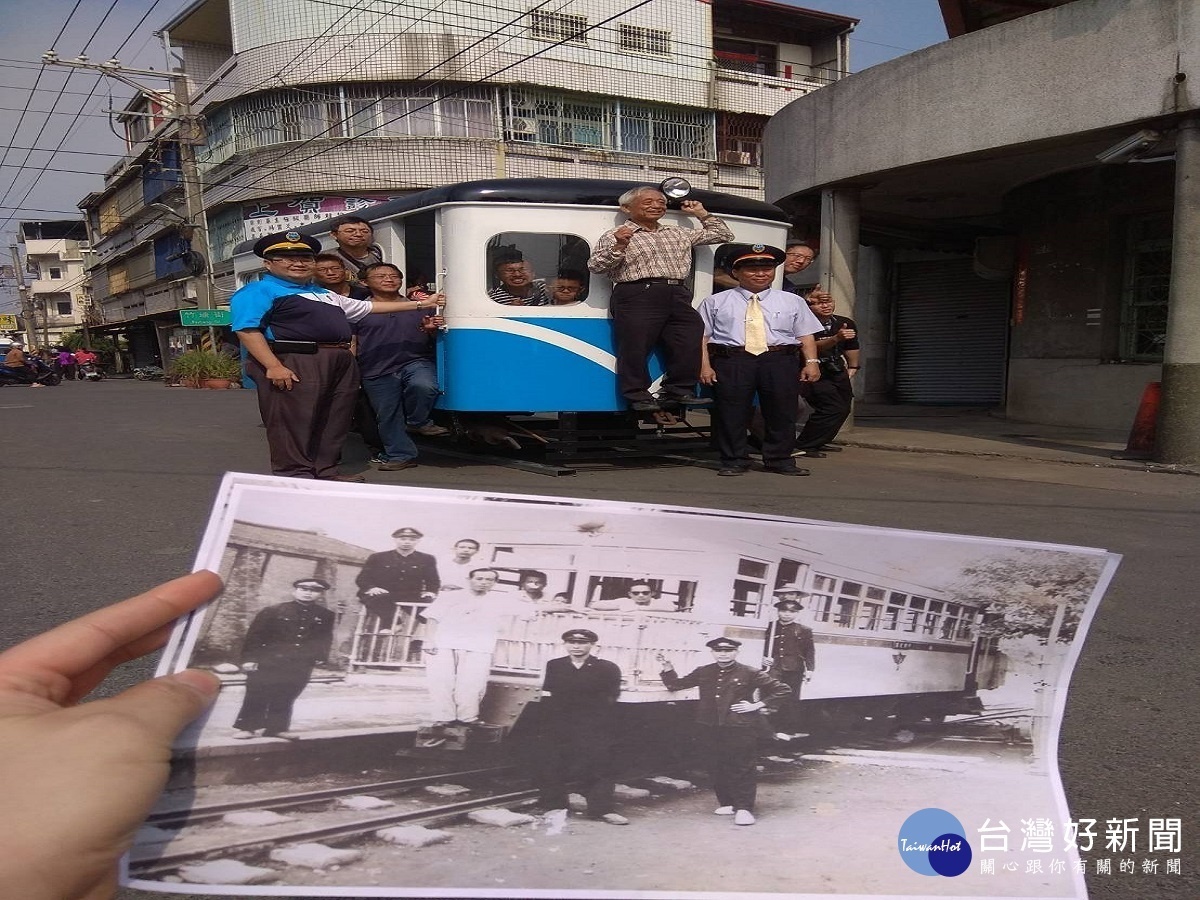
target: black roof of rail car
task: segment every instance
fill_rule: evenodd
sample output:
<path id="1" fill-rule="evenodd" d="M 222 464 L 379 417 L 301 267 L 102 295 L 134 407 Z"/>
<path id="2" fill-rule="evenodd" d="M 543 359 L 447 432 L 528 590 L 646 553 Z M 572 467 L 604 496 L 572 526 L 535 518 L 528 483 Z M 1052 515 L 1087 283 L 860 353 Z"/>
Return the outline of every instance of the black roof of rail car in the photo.
<path id="1" fill-rule="evenodd" d="M 648 181 L 589 179 L 526 178 L 522 179 L 488 179 L 435 187 L 367 208 L 331 217 L 322 221 L 292 229 L 303 234 L 320 234 L 328 231 L 331 222 L 346 215 L 353 215 L 371 222 L 415 209 L 447 203 L 481 202 L 547 204 L 570 204 L 617 207 L 617 198 L 632 187 L 655 186 Z M 688 198 L 698 200 L 712 213 L 748 217 L 787 223 L 791 220 L 781 208 L 768 203 L 736 195 L 693 189 Z M 240 242 L 235 248 L 234 253 L 250 252 L 255 241 Z"/>

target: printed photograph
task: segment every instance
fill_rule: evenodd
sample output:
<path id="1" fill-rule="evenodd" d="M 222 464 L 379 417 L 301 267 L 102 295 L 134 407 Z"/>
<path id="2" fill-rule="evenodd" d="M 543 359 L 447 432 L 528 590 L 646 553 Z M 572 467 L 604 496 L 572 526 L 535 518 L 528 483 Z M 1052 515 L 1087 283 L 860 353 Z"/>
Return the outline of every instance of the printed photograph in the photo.
<path id="1" fill-rule="evenodd" d="M 405 488 L 358 487 L 233 474 L 226 477 L 196 564 L 222 574 L 224 593 L 178 628 L 162 668 L 204 667 L 223 679 L 220 700 L 179 740 L 169 786 L 128 858 L 128 882 L 159 891 L 229 895 L 562 897 L 643 896 L 1085 897 L 1076 844 L 1082 836 L 1066 805 L 1057 769 L 1057 738 L 1072 666 L 1117 557 L 1100 550 L 636 504 Z"/>

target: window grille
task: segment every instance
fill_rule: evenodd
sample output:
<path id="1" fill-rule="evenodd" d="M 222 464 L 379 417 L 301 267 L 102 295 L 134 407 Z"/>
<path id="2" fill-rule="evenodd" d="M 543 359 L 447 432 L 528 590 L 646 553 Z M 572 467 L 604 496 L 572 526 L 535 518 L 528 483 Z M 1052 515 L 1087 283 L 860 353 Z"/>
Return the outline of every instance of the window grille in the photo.
<path id="1" fill-rule="evenodd" d="M 629 25 L 619 25 L 619 44 L 622 50 L 651 55 L 670 55 L 670 31 Z"/>
<path id="2" fill-rule="evenodd" d="M 1121 353 L 1125 359 L 1162 361 L 1167 329 L 1168 296 L 1170 284 L 1173 228 L 1171 216 L 1167 214 L 1137 217 L 1129 221 L 1121 325 Z"/>
<path id="3" fill-rule="evenodd" d="M 566 41 L 583 44 L 587 43 L 588 18 L 584 16 L 540 11 L 531 11 L 529 33 L 534 39 L 553 41 Z"/>

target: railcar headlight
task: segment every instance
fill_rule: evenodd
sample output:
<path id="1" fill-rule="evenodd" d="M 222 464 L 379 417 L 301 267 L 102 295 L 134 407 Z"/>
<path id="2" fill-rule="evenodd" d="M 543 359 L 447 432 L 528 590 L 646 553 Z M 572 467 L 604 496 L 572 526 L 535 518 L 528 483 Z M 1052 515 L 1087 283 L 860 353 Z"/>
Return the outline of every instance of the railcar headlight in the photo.
<path id="1" fill-rule="evenodd" d="M 681 200 L 688 196 L 692 189 L 691 184 L 685 179 L 681 177 L 670 177 L 661 182 L 659 189 L 669 200 Z"/>

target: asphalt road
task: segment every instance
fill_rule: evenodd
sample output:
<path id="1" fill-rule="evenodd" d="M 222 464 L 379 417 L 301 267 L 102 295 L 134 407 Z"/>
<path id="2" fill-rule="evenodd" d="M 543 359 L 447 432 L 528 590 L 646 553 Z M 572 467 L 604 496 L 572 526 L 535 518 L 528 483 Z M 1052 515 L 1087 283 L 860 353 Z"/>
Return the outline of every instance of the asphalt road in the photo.
<path id="1" fill-rule="evenodd" d="M 810 463 L 814 477 L 790 480 L 761 473 L 721 480 L 709 469 L 673 466 L 586 470 L 575 476 L 555 478 L 512 469 L 431 458 L 419 468 L 397 473 L 368 473 L 369 481 L 700 506 L 827 519 L 846 522 L 1103 547 L 1126 557 L 1089 633 L 1071 688 L 1060 748 L 1060 763 L 1073 815 L 1094 818 L 1183 818 L 1183 875 L 1168 877 L 1133 875 L 1088 876 L 1093 898 L 1192 898 L 1200 896 L 1197 844 L 1200 802 L 1195 759 L 1200 740 L 1195 594 L 1200 478 L 1015 460 L 853 449 Z M 0 388 L 0 440 L 4 461 L 2 491 L 10 525 L 4 539 L 7 601 L 0 610 L 0 647 L 188 570 L 223 471 L 267 472 L 266 447 L 252 392 L 195 391 L 113 379 L 101 383 L 67 383 L 54 389 Z M 148 674 L 150 663 L 128 665 L 109 682 L 112 690 Z M 346 470 L 366 471 L 366 449 L 353 437 L 346 453 Z"/>

